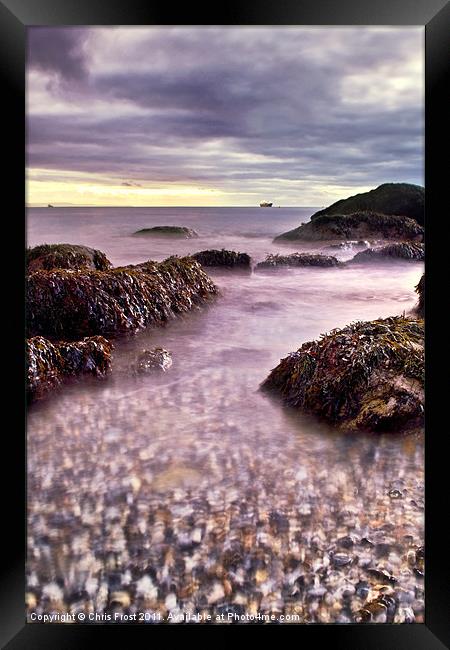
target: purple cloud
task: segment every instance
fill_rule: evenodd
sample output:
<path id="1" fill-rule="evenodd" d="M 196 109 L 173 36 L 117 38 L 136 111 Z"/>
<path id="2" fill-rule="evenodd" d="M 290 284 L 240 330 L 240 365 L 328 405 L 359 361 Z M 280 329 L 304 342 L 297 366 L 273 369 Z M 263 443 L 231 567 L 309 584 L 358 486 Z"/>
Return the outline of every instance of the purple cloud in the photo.
<path id="1" fill-rule="evenodd" d="M 372 186 L 388 181 L 423 182 L 423 111 L 421 89 L 422 30 L 415 28 L 382 29 L 360 28 L 233 28 L 112 28 L 33 28 L 29 29 L 28 158 L 29 167 L 103 175 L 131 188 L 149 180 L 161 183 L 193 181 L 232 191 L 251 190 L 260 184 L 304 180 L 321 183 Z M 122 181 L 129 175 L 135 180 Z"/>

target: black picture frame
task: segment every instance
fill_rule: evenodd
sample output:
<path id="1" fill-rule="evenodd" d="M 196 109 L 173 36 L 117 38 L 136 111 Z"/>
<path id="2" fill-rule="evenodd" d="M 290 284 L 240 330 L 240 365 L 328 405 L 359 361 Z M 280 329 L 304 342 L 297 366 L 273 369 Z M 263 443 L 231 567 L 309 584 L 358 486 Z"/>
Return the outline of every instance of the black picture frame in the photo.
<path id="1" fill-rule="evenodd" d="M 26 534 L 25 527 L 26 450 L 24 332 L 25 314 L 24 301 L 25 181 L 25 133 L 24 104 L 26 27 L 34 25 L 412 25 L 424 26 L 426 42 L 426 129 L 425 160 L 427 261 L 426 354 L 427 363 L 426 470 L 426 596 L 425 623 L 410 625 L 299 625 L 294 631 L 300 644 L 314 642 L 325 633 L 334 648 L 434 650 L 450 647 L 450 620 L 448 568 L 450 550 L 448 545 L 445 470 L 448 458 L 445 452 L 446 425 L 445 358 L 443 347 L 446 325 L 441 324 L 441 308 L 445 309 L 446 293 L 442 297 L 436 285 L 440 275 L 439 263 L 445 259 L 443 229 L 447 216 L 439 202 L 444 198 L 448 165 L 445 155 L 448 127 L 445 74 L 448 70 L 450 21 L 450 7 L 446 0 L 298 0 L 247 2 L 229 1 L 221 5 L 206 7 L 188 3 L 176 10 L 167 3 L 137 0 L 0 0 L 0 52 L 5 132 L 12 136 L 6 150 L 6 179 L 3 196 L 9 205 L 4 215 L 5 240 L 13 253 L 13 266 L 9 265 L 4 290 L 7 332 L 4 344 L 12 356 L 11 362 L 5 362 L 10 395 L 7 402 L 14 415 L 13 424 L 3 431 L 5 465 L 13 469 L 3 494 L 3 540 L 6 544 L 1 567 L 1 643 L 7 649 L 74 648 L 88 647 L 92 640 L 113 630 L 117 634 L 126 634 L 128 646 L 132 646 L 129 634 L 153 633 L 145 626 L 42 625 L 26 624 L 24 603 Z"/>

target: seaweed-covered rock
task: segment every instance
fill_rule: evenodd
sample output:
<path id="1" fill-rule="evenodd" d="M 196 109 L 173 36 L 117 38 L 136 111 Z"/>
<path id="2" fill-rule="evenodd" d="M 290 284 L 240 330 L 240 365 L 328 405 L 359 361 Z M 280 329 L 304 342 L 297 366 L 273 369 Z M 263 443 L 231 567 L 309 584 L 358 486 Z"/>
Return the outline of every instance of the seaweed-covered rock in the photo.
<path id="1" fill-rule="evenodd" d="M 391 317 L 374 321 L 354 323 L 342 329 L 333 330 L 319 340 L 306 343 L 297 351 L 284 358 L 263 383 L 260 389 L 278 394 L 285 404 L 322 417 L 340 428 L 378 432 L 415 430 L 422 426 L 424 407 L 424 320 L 414 320 L 401 317 Z"/>
<path id="2" fill-rule="evenodd" d="M 150 350 L 143 350 L 139 355 L 137 359 L 135 368 L 137 373 L 144 374 L 151 373 L 155 371 L 167 371 L 172 365 L 172 354 L 163 348 L 157 347 Z"/>
<path id="3" fill-rule="evenodd" d="M 346 215 L 324 215 L 317 218 L 292 230 L 277 236 L 273 241 L 307 241 L 365 239 L 408 240 L 419 241 L 423 239 L 423 228 L 415 220 L 408 217 L 392 215 L 387 215 L 371 212 L 358 212 Z"/>
<path id="4" fill-rule="evenodd" d="M 398 259 L 419 261 L 423 261 L 425 257 L 424 243 L 412 242 L 400 242 L 390 244 L 376 248 L 369 248 L 356 254 L 349 262 L 371 262 L 388 261 L 394 259 Z"/>
<path id="5" fill-rule="evenodd" d="M 99 334 L 113 336 L 153 325 L 162 325 L 175 316 L 205 302 L 217 293 L 217 287 L 193 258 L 178 258 L 172 257 L 160 263 L 150 262 L 134 266 L 114 268 L 107 271 L 84 270 L 67 270 L 37 271 L 29 276 L 27 286 L 27 323 L 30 336 L 41 335 L 56 339 L 68 339 L 75 340 L 86 336 Z"/>
<path id="6" fill-rule="evenodd" d="M 264 261 L 258 263 L 255 268 L 258 269 L 276 268 L 283 267 L 297 267 L 312 266 L 327 267 L 342 266 L 342 263 L 332 256 L 320 254 L 298 253 L 294 253 L 289 255 L 269 254 Z"/>
<path id="7" fill-rule="evenodd" d="M 110 367 L 113 344 L 101 336 L 88 337 L 76 342 L 63 342 L 53 343 L 41 336 L 37 336 L 27 340 L 27 391 L 30 401 L 43 397 L 48 391 L 57 387 L 67 378 L 88 374 L 97 377 L 105 377 Z"/>
<path id="8" fill-rule="evenodd" d="M 385 183 L 370 191 L 358 194 L 338 201 L 312 215 L 311 221 L 319 217 L 325 215 L 349 214 L 366 210 L 391 215 L 401 215 L 415 219 L 419 224 L 424 225 L 424 205 L 425 191 L 422 186 L 404 183 Z"/>
<path id="9" fill-rule="evenodd" d="M 178 226 L 156 226 L 154 227 L 146 228 L 138 230 L 133 234 L 137 235 L 159 237 L 175 237 L 188 239 L 189 238 L 197 238 L 198 234 L 192 229 L 186 227 Z"/>
<path id="10" fill-rule="evenodd" d="M 223 249 L 219 250 L 211 249 L 212 250 L 199 251 L 191 256 L 203 266 L 208 267 L 228 267 L 226 268 L 243 267 L 250 268 L 251 259 L 248 254 Z"/>
<path id="11" fill-rule="evenodd" d="M 425 274 L 423 274 L 420 279 L 415 289 L 418 294 L 419 298 L 416 308 L 416 312 L 419 318 L 424 318 L 425 288 Z"/>
<path id="12" fill-rule="evenodd" d="M 111 264 L 104 253 L 99 250 L 90 248 L 82 245 L 66 244 L 44 244 L 29 248 L 26 252 L 27 269 L 29 273 L 42 269 L 49 270 L 56 268 L 69 269 L 73 269 L 90 268 L 98 270 L 106 270 L 110 268 Z"/>

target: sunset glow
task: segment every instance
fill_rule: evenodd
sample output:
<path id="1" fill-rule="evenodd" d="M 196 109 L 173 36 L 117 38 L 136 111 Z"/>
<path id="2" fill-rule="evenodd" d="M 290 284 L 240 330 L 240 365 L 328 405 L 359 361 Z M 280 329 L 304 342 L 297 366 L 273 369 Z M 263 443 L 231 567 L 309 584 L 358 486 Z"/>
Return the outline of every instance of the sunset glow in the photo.
<path id="1" fill-rule="evenodd" d="M 38 28 L 28 30 L 29 50 L 27 71 L 28 161 L 27 204 L 164 206 L 168 205 L 255 206 L 264 198 L 278 205 L 323 205 L 389 181 L 423 184 L 423 28 L 249 28 L 245 27 Z"/>

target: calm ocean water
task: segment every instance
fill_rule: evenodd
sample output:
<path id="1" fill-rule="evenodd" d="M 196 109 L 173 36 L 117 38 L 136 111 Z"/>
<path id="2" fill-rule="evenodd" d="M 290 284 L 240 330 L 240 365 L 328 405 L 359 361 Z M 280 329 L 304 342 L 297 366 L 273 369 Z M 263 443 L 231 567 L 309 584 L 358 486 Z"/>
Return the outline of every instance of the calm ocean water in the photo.
<path id="1" fill-rule="evenodd" d="M 307 612 L 311 620 L 349 622 L 359 602 L 356 596 L 342 600 L 334 591 L 367 578 L 364 565 L 383 566 L 399 578 L 399 585 L 411 594 L 414 611 L 419 617 L 423 602 L 416 592 L 420 581 L 408 568 L 406 557 L 409 546 L 423 544 L 423 440 L 394 436 L 345 435 L 290 411 L 258 392 L 258 386 L 280 359 L 319 334 L 355 321 L 406 313 L 416 304 L 415 287 L 424 269 L 421 263 L 399 262 L 381 266 L 342 268 L 308 268 L 244 275 L 231 272 L 211 272 L 222 294 L 214 304 L 159 329 L 145 331 L 132 338 L 116 341 L 112 375 L 107 381 L 85 381 L 66 387 L 30 409 L 28 420 L 29 589 L 53 591 L 67 604 L 92 602 L 98 610 L 106 611 L 115 592 L 126 592 L 136 608 L 147 576 L 156 589 L 146 607 L 156 611 L 239 603 L 246 609 L 257 599 L 260 607 L 288 609 L 293 601 L 286 591 L 287 567 L 293 556 L 303 558 L 312 574 L 311 589 L 322 586 L 333 596 Z M 28 209 L 28 245 L 61 242 L 83 244 L 101 249 L 116 266 L 191 253 L 208 248 L 225 248 L 250 253 L 256 262 L 270 252 L 300 250 L 300 246 L 273 245 L 272 237 L 309 219 L 315 208 L 107 208 Z M 353 559 L 333 577 L 318 568 L 340 537 L 347 534 L 384 541 L 387 554 L 378 556 L 376 548 L 346 551 Z M 173 351 L 173 368 L 161 376 L 132 377 L 128 368 L 140 350 L 158 345 Z M 132 232 L 144 227 L 163 224 L 188 226 L 199 232 L 199 239 L 179 241 L 133 237 Z M 231 593 L 216 567 L 230 548 L 243 543 L 242 575 L 229 580 Z M 387 495 L 394 484 L 409 497 L 395 501 Z M 264 576 L 254 578 L 255 557 L 263 557 Z M 352 257 L 355 251 L 345 249 L 337 254 L 343 259 Z M 274 512 L 285 524 L 274 527 Z M 248 534 L 253 540 L 249 547 L 241 536 Z M 314 597 L 305 595 L 305 603 L 315 602 Z"/>
<path id="2" fill-rule="evenodd" d="M 298 225 L 301 221 L 307 221 L 317 208 L 105 208 L 37 208 L 28 210 L 28 245 L 32 246 L 41 243 L 57 243 L 72 240 L 104 250 L 114 265 L 139 262 L 149 258 L 160 260 L 172 253 L 182 255 L 213 247 L 244 250 L 257 257 L 264 257 L 265 252 L 274 250 L 270 242 L 276 235 Z M 193 228 L 199 235 L 199 239 L 168 242 L 133 237 L 134 231 L 157 225 L 179 225 Z"/>

